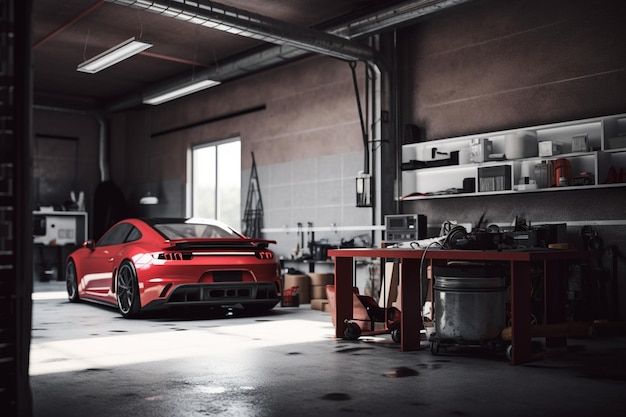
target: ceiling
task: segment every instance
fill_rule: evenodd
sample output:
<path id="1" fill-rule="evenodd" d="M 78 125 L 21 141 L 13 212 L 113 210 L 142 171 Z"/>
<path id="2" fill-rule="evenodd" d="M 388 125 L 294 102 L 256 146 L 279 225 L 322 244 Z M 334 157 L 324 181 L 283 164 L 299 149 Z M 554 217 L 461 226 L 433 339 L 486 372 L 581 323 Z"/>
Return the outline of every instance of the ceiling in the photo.
<path id="1" fill-rule="evenodd" d="M 203 5 L 228 12 L 238 22 L 255 19 L 265 24 L 263 31 L 288 40 L 279 48 L 287 48 L 273 53 L 274 60 L 262 59 L 264 53 L 278 44 L 275 38 L 257 39 L 230 33 L 153 12 L 142 5 L 184 4 L 192 12 L 199 10 L 195 0 L 33 0 L 32 29 L 32 54 L 34 97 L 34 105 L 97 110 L 121 109 L 141 104 L 140 96 L 147 90 L 180 80 L 186 80 L 204 72 L 221 70 L 222 81 L 281 62 L 286 58 L 298 57 L 311 52 L 289 42 L 295 38 L 314 43 L 321 43 L 322 48 L 348 48 L 369 31 L 386 29 L 400 24 L 394 20 L 402 7 L 423 8 L 442 3 L 453 4 L 463 1 L 422 0 L 409 2 L 397 0 L 222 0 L 218 3 L 206 0 L 196 0 Z M 153 47 L 135 56 L 95 74 L 76 72 L 76 65 L 132 37 L 151 42 Z M 360 20 L 370 28 L 350 34 L 336 32 Z M 335 33 L 329 40 L 323 37 L 326 31 Z M 407 19 L 418 15 L 407 13 Z M 232 71 L 234 62 L 238 71 Z M 428 13 L 439 10 L 433 7 Z"/>

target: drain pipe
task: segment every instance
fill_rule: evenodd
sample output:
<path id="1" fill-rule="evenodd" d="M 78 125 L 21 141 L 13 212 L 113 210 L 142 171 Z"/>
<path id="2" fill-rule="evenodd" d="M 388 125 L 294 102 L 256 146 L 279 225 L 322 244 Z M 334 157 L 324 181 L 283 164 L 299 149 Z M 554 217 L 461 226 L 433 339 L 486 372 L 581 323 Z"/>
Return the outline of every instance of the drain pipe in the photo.
<path id="1" fill-rule="evenodd" d="M 356 100 L 361 129 L 361 133 L 364 147 L 364 173 L 369 175 L 369 151 L 368 153 L 369 144 L 368 137 L 366 129 L 366 123 L 364 119 L 357 79 L 356 71 L 356 67 L 357 63 L 354 61 L 350 62 L 350 66 L 352 73 L 353 84 Z"/>
<path id="2" fill-rule="evenodd" d="M 100 114 L 93 114 L 99 125 L 99 160 L 100 176 L 101 182 L 110 181 L 109 151 L 108 130 L 108 125 L 105 118 Z"/>

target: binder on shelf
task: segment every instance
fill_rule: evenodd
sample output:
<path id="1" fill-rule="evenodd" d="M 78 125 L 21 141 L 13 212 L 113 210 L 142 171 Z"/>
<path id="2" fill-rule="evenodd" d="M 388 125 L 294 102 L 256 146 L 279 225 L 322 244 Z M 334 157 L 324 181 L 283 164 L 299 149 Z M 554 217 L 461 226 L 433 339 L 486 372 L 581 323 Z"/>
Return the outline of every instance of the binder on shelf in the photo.
<path id="1" fill-rule="evenodd" d="M 479 192 L 499 191 L 510 190 L 512 189 L 511 176 L 511 165 L 501 165 L 499 166 L 482 167 L 478 168 L 479 188 Z"/>

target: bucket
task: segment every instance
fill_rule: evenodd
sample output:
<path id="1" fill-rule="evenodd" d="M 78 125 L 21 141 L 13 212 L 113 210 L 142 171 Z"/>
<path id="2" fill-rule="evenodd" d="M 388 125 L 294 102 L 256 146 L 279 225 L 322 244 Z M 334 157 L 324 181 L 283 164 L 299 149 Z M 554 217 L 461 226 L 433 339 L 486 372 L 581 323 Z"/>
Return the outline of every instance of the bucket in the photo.
<path id="1" fill-rule="evenodd" d="M 435 333 L 438 339 L 450 339 L 460 341 L 481 341 L 499 339 L 501 331 L 506 327 L 505 297 L 506 283 L 502 268 L 497 266 L 471 265 L 434 267 L 434 287 Z"/>

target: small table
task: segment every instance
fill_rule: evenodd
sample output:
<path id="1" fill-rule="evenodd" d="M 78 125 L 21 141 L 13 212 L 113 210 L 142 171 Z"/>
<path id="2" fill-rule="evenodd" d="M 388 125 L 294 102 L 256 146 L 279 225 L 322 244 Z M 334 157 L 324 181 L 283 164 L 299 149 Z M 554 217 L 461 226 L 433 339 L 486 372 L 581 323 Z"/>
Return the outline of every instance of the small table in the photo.
<path id="1" fill-rule="evenodd" d="M 399 260 L 401 278 L 400 291 L 402 311 L 400 332 L 401 336 L 400 351 L 417 350 L 421 348 L 420 334 L 422 309 L 421 302 L 414 302 L 422 299 L 419 279 L 405 279 L 420 271 L 422 259 L 432 265 L 444 265 L 449 261 L 486 261 L 508 263 L 510 267 L 511 303 L 511 364 L 515 365 L 532 361 L 531 322 L 531 264 L 540 263 L 543 269 L 544 285 L 544 320 L 546 324 L 560 323 L 565 321 L 565 312 L 568 263 L 574 260 L 584 259 L 586 253 L 574 250 L 546 249 L 493 251 L 467 250 L 376 248 L 352 248 L 348 249 L 330 249 L 327 254 L 335 260 L 336 325 L 335 336 L 342 337 L 346 328 L 346 320 L 352 319 L 352 286 L 355 258 L 391 258 Z M 566 337 L 547 337 L 546 344 L 550 347 L 566 346 Z"/>

